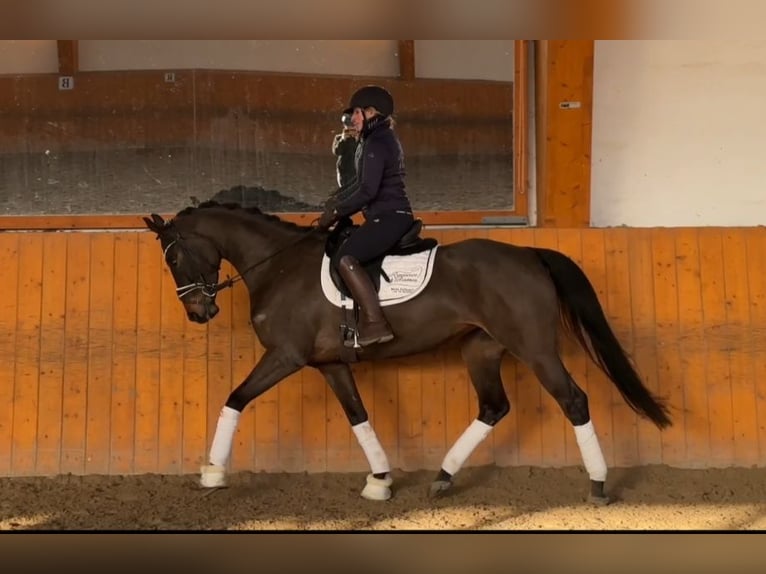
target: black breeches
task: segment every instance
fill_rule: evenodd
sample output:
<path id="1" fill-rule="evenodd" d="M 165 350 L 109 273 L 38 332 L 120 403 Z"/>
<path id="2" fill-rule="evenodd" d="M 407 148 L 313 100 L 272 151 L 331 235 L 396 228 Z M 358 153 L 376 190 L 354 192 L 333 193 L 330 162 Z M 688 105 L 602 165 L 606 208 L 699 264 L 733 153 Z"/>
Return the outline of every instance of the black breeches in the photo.
<path id="1" fill-rule="evenodd" d="M 392 212 L 365 221 L 340 248 L 334 260 L 335 266 L 345 254 L 355 257 L 362 265 L 378 257 L 395 245 L 414 223 L 414 219 L 412 213 Z"/>

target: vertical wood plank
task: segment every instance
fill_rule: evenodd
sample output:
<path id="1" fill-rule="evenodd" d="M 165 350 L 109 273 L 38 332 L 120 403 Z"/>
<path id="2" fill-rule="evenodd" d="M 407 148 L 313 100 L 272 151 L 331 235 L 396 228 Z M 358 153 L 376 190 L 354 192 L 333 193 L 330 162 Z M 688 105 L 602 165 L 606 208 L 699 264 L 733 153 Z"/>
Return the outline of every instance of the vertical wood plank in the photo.
<path id="1" fill-rule="evenodd" d="M 399 454 L 400 468 L 407 471 L 412 471 L 422 469 L 424 464 L 423 449 L 423 403 L 421 355 L 402 358 L 398 362 L 398 414 Z"/>
<path id="2" fill-rule="evenodd" d="M 586 352 L 573 337 L 569 336 L 562 340 L 563 357 L 566 367 L 575 383 L 587 394 L 589 393 L 587 374 L 587 367 L 588 357 Z M 558 249 L 573 260 L 578 266 L 583 267 L 582 243 L 582 229 L 558 229 Z M 573 428 L 570 422 L 565 419 L 564 427 L 565 439 L 565 465 L 570 466 L 578 466 L 582 464 L 582 458 Z"/>
<path id="3" fill-rule="evenodd" d="M 388 457 L 392 468 L 399 468 L 400 464 L 399 457 L 399 426 L 398 422 L 399 406 L 398 390 L 399 386 L 397 365 L 392 361 L 380 361 L 372 364 L 372 398 L 375 418 L 372 423 L 381 444 Z"/>
<path id="4" fill-rule="evenodd" d="M 677 277 L 676 235 L 674 231 L 665 229 L 656 229 L 651 231 L 651 243 L 653 252 L 654 272 L 654 289 L 655 297 L 653 315 L 656 323 L 657 387 L 650 387 L 657 394 L 667 400 L 673 425 L 661 432 L 661 461 L 641 461 L 645 463 L 660 462 L 675 466 L 684 464 L 687 457 L 687 447 L 685 413 L 685 401 L 683 383 L 683 369 L 679 346 L 680 330 L 679 288 Z M 639 310 L 640 316 L 645 318 L 649 310 Z"/>
<path id="5" fill-rule="evenodd" d="M 421 372 L 421 400 L 422 424 L 423 467 L 432 470 L 439 469 L 447 450 L 445 435 L 445 387 L 447 374 L 445 370 L 443 350 L 434 350 L 422 355 Z"/>
<path id="6" fill-rule="evenodd" d="M 468 375 L 457 344 L 451 344 L 444 347 L 445 383 L 445 431 L 446 447 L 448 451 L 471 422 L 472 409 L 468 402 L 468 396 L 475 402 L 475 395 L 469 394 L 472 390 Z M 444 245 L 464 240 L 468 235 L 464 229 L 443 229 L 441 241 Z M 475 460 L 472 455 L 465 463 L 466 467 L 475 465 Z"/>
<path id="7" fill-rule="evenodd" d="M 516 361 L 516 372 L 515 393 L 509 392 L 509 400 L 515 400 L 516 406 L 517 444 L 518 464 L 534 466 L 541 465 L 543 460 L 542 409 L 541 403 L 543 390 L 539 381 L 529 366 L 520 361 Z M 515 245 L 534 246 L 536 238 L 534 229 L 521 230 L 513 229 L 511 233 L 511 240 Z"/>
<path id="8" fill-rule="evenodd" d="M 675 316 L 669 318 L 666 314 L 656 318 L 655 301 L 655 273 L 652 234 L 650 229 L 636 229 L 630 231 L 629 244 L 630 288 L 631 327 L 633 344 L 632 348 L 625 346 L 634 361 L 634 366 L 645 386 L 656 395 L 659 387 L 658 382 L 657 330 L 663 329 L 668 322 L 671 327 L 675 322 Z M 642 417 L 637 417 L 638 456 L 637 463 L 642 464 L 658 464 L 662 462 L 663 453 L 660 432 L 654 424 Z M 675 268 L 671 250 L 669 257 L 670 270 L 674 272 Z M 670 308 L 670 314 L 674 316 L 675 310 Z M 664 307 L 656 312 L 665 312 Z M 670 287 L 675 288 L 674 280 Z M 666 255 L 661 251 L 660 256 Z"/>
<path id="9" fill-rule="evenodd" d="M 40 356 L 40 382 L 38 422 L 37 434 L 38 438 L 37 458 L 35 473 L 41 475 L 54 475 L 60 472 L 61 450 L 62 410 L 66 304 L 66 285 L 67 239 L 65 234 L 55 233 L 48 233 L 43 236 L 43 269 Z"/>
<path id="10" fill-rule="evenodd" d="M 731 385 L 729 365 L 722 333 L 726 325 L 725 280 L 721 230 L 717 228 L 699 228 L 700 265 L 700 279 L 702 287 L 702 298 L 704 314 L 704 329 L 706 341 L 706 361 L 709 427 L 711 446 L 709 463 L 713 466 L 728 466 L 734 462 L 734 440 Z"/>
<path id="11" fill-rule="evenodd" d="M 186 320 L 184 326 L 183 398 L 182 438 L 182 472 L 187 473 L 197 472 L 201 464 L 206 464 L 207 420 L 207 389 L 208 359 L 207 355 L 208 341 L 208 330 L 210 326 L 218 317 L 216 316 L 209 324 L 202 325 Z"/>
<path id="12" fill-rule="evenodd" d="M 727 350 L 730 371 L 732 420 L 734 436 L 733 464 L 749 467 L 758 463 L 758 435 L 755 384 L 751 360 L 749 354 L 749 343 L 753 336 L 750 314 L 749 269 L 749 252 L 747 248 L 746 233 L 741 229 L 726 229 L 723 233 L 724 277 L 726 318 L 728 332 L 723 338 L 722 342 Z"/>
<path id="13" fill-rule="evenodd" d="M 87 410 L 85 473 L 90 474 L 108 474 L 110 458 L 110 434 L 113 429 L 111 421 L 113 322 L 114 263 L 115 249 L 114 234 L 107 232 L 94 234 L 91 242 L 90 281 L 90 309 L 88 349 Z"/>
<path id="14" fill-rule="evenodd" d="M 17 311 L 19 272 L 19 233 L 2 233 L 0 237 L 0 269 L 3 269 L 6 295 L 0 298 L 0 382 L 0 451 L 0 475 L 7 476 L 11 474 L 11 462 L 14 408 L 14 396 L 17 326 Z"/>
<path id="15" fill-rule="evenodd" d="M 564 465 L 566 461 L 566 436 L 570 425 L 564 416 L 561 408 L 553 397 L 542 384 L 538 384 L 540 391 L 540 398 L 542 457 L 541 463 L 545 466 L 559 467 Z M 554 228 L 539 228 L 534 230 L 535 247 L 558 250 L 558 230 Z"/>
<path id="16" fill-rule="evenodd" d="M 609 229 L 605 236 L 606 282 L 607 287 L 606 300 L 607 316 L 619 341 L 625 349 L 632 349 L 633 339 L 631 331 L 632 321 L 630 280 L 632 272 L 629 263 L 628 231 L 623 228 Z M 637 432 L 637 416 L 625 402 L 616 387 L 612 385 L 612 410 L 614 437 L 615 465 L 622 467 L 632 466 L 639 462 Z"/>
<path id="17" fill-rule="evenodd" d="M 766 361 L 762 360 L 766 347 L 764 336 L 766 332 L 766 229 L 760 227 L 745 229 L 747 247 L 748 279 L 748 286 L 750 297 L 750 313 L 752 342 L 748 346 L 754 381 L 754 405 L 756 410 L 758 447 L 758 465 L 766 464 Z"/>
<path id="18" fill-rule="evenodd" d="M 302 433 L 303 404 L 302 399 L 302 374 L 300 371 L 287 377 L 278 383 L 275 388 L 278 396 L 278 436 L 279 458 L 279 470 L 286 472 L 299 472 L 303 464 Z"/>
<path id="19" fill-rule="evenodd" d="M 114 237 L 114 291 L 113 298 L 114 320 L 114 349 L 112 369 L 112 389 L 111 420 L 112 428 L 110 450 L 110 474 L 126 474 L 134 472 L 136 392 L 137 308 L 138 286 L 138 239 L 136 233 L 122 233 Z"/>
<path id="20" fill-rule="evenodd" d="M 589 411 L 608 467 L 615 466 L 615 447 L 613 419 L 612 417 L 613 385 L 595 363 L 588 358 L 586 362 L 587 382 L 589 398 Z M 593 285 L 606 316 L 614 329 L 614 324 L 607 305 L 606 237 L 607 230 L 595 229 L 582 230 L 583 269 Z"/>
<path id="21" fill-rule="evenodd" d="M 677 230 L 675 239 L 676 267 L 678 286 L 679 321 L 681 365 L 682 369 L 681 377 L 684 390 L 684 424 L 687 440 L 686 464 L 695 467 L 706 467 L 710 458 L 711 451 L 710 432 L 708 421 L 707 356 L 704 330 L 705 322 L 705 311 L 702 295 L 701 272 L 701 259 L 698 228 L 686 228 Z"/>
<path id="22" fill-rule="evenodd" d="M 326 413 L 325 409 L 326 401 L 326 385 L 322 376 L 316 369 L 308 367 L 301 370 L 302 398 L 302 433 L 303 469 L 307 472 L 325 472 L 327 467 L 327 454 Z"/>
<path id="23" fill-rule="evenodd" d="M 79 475 L 85 473 L 86 426 L 87 422 L 88 362 L 91 274 L 91 257 L 90 253 L 92 234 L 68 234 L 66 284 L 66 304 L 63 399 L 62 443 L 61 472 Z"/>
<path id="24" fill-rule="evenodd" d="M 538 224 L 547 227 L 582 227 L 590 224 L 590 206 L 593 72 L 594 40 L 545 40 L 537 42 L 543 46 L 538 55 L 537 91 L 540 96 L 536 112 L 538 117 L 538 151 L 540 160 L 538 164 Z M 576 103 L 562 107 L 564 103 Z"/>
<path id="25" fill-rule="evenodd" d="M 158 472 L 170 474 L 180 473 L 182 466 L 182 452 L 183 430 L 182 412 L 183 402 L 183 364 L 185 356 L 184 324 L 187 319 L 181 302 L 175 292 L 176 284 L 166 265 L 163 264 L 161 285 L 160 332 L 159 424 L 158 433 Z"/>
<path id="26" fill-rule="evenodd" d="M 137 323 L 136 327 L 137 343 L 134 422 L 135 436 L 134 473 L 158 473 L 159 439 L 160 338 L 161 334 L 162 277 L 162 252 L 154 233 L 139 233 L 137 248 Z"/>
<path id="27" fill-rule="evenodd" d="M 41 315 L 43 246 L 42 235 L 29 233 L 20 237 L 19 242 L 17 330 L 16 342 L 17 354 L 15 374 L 12 458 L 11 468 L 14 475 L 29 475 L 34 473 L 38 443 L 37 427 L 39 396 L 40 326 Z"/>

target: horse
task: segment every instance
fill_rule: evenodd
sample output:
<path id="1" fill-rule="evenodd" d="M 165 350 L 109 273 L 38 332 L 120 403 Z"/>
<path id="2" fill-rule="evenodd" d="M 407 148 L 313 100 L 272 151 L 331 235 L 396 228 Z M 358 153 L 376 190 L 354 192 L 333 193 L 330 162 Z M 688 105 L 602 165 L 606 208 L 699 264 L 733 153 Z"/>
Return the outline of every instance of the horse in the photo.
<path id="1" fill-rule="evenodd" d="M 396 336 L 393 340 L 360 348 L 354 342 L 353 320 L 349 320 L 349 296 L 336 275 L 329 278 L 333 253 L 352 224 L 350 220 L 330 231 L 311 225 L 299 225 L 253 207 L 207 201 L 181 210 L 167 221 L 155 213 L 142 219 L 156 235 L 188 320 L 203 324 L 213 319 L 218 311 L 216 293 L 242 280 L 250 293 L 250 322 L 265 352 L 244 380 L 231 392 L 221 409 L 206 463 L 200 467 L 199 485 L 204 488 L 226 487 L 226 467 L 240 414 L 252 401 L 290 375 L 306 367 L 318 369 L 338 400 L 371 467 L 360 496 L 372 500 L 388 500 L 392 495 L 391 467 L 370 421 L 350 368 L 353 362 L 401 357 L 431 350 L 456 340 L 478 399 L 478 414 L 447 452 L 427 494 L 436 497 L 450 491 L 454 477 L 473 452 L 511 408 L 501 380 L 501 362 L 506 353 L 528 366 L 571 424 L 589 480 L 588 501 L 598 506 L 611 502 L 605 490 L 607 467 L 589 412 L 588 398 L 566 369 L 559 355 L 560 336 L 570 334 L 614 385 L 630 408 L 662 429 L 672 425 L 668 405 L 645 386 L 609 324 L 591 282 L 576 262 L 557 250 L 511 244 L 483 238 L 471 238 L 445 245 L 422 236 L 419 218 L 407 238 L 367 269 L 381 290 L 397 275 L 411 278 L 412 273 L 391 272 L 389 262 L 401 265 L 416 257 L 426 268 L 419 283 L 402 298 L 391 297 L 382 308 Z M 228 260 L 238 275 L 219 283 L 221 260 Z M 342 303 L 330 299 L 328 286 L 336 288 Z"/>

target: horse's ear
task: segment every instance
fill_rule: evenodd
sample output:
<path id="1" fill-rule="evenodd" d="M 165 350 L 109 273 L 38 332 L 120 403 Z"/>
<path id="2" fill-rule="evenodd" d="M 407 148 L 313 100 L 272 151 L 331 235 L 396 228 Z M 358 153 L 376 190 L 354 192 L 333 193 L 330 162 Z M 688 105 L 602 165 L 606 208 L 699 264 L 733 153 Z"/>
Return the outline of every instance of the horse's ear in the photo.
<path id="1" fill-rule="evenodd" d="M 152 219 L 145 217 L 142 218 L 146 224 L 149 229 L 159 234 L 163 228 L 165 224 L 164 220 L 157 214 L 151 214 Z"/>

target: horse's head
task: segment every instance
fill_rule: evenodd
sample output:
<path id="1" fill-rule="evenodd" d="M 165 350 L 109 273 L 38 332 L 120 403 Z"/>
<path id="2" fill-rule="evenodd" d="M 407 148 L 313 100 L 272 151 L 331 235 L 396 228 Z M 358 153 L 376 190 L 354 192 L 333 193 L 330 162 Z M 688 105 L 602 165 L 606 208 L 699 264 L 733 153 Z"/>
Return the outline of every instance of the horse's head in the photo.
<path id="1" fill-rule="evenodd" d="M 156 233 L 160 243 L 166 263 L 176 283 L 176 292 L 186 311 L 188 319 L 199 323 L 206 323 L 218 313 L 219 309 L 215 302 L 221 256 L 210 240 L 195 233 L 181 234 L 174 223 L 164 221 L 162 217 L 156 214 L 151 214 L 151 219 L 143 217 L 148 228 Z"/>

